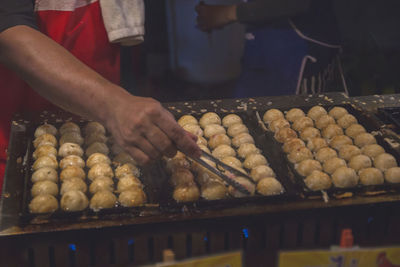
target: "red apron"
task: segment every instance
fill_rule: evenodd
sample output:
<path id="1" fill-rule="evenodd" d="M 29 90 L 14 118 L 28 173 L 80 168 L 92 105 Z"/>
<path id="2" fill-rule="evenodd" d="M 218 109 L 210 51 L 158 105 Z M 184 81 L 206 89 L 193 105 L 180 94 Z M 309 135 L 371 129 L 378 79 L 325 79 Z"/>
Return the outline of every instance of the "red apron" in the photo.
<path id="1" fill-rule="evenodd" d="M 36 0 L 37 20 L 39 29 L 45 34 L 63 46 L 84 63 L 112 82 L 119 84 L 120 78 L 120 52 L 119 45 L 109 43 L 102 18 L 98 0 L 91 1 L 73 0 L 66 1 L 52 0 Z M 0 116 L 0 193 L 3 182 L 6 160 L 6 152 L 8 144 L 10 128 L 12 116 L 15 112 L 48 110 L 55 107 L 47 101 L 41 97 L 22 81 L 12 72 L 0 65 L 0 105 L 1 109 Z M 63 6 L 60 6 L 61 1 Z"/>

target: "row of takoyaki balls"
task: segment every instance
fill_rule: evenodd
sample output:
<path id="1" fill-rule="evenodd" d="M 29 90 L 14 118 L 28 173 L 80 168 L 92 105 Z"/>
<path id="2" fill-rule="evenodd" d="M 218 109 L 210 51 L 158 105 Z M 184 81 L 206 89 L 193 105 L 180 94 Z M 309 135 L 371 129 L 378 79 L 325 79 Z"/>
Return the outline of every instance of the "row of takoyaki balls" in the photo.
<path id="1" fill-rule="evenodd" d="M 382 184 L 385 179 L 389 182 L 400 182 L 400 171 L 395 158 L 378 145 L 374 136 L 366 131 L 364 127 L 358 123 L 357 119 L 342 107 L 333 107 L 328 113 L 322 106 L 313 106 L 306 115 L 301 109 L 295 108 L 287 111 L 285 115 L 279 110 L 271 109 L 266 112 L 263 117 L 264 122 L 268 124 L 270 130 L 275 132 L 275 139 L 283 144 L 283 149 L 288 155 L 289 161 L 295 164 L 295 169 L 301 176 L 305 177 L 304 182 L 310 190 L 321 190 L 330 188 L 332 184 L 340 188 L 352 187 L 360 183 L 364 185 L 373 185 Z"/>

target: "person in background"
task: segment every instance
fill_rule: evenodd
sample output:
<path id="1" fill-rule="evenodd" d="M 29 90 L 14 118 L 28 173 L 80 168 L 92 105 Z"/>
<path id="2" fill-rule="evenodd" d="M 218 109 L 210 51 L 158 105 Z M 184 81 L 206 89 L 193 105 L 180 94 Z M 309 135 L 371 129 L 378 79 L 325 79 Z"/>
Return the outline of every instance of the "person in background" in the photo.
<path id="1" fill-rule="evenodd" d="M 337 84 L 341 82 L 340 68 L 337 60 L 337 56 L 341 49 L 337 27 L 331 1 L 297 0 L 274 1 L 268 0 L 256 0 L 233 5 L 209 5 L 202 2 L 195 7 L 198 14 L 197 25 L 200 30 L 205 31 L 215 30 L 231 23 L 239 22 L 247 25 L 246 41 L 242 67 L 242 73 L 236 86 L 235 97 L 248 97 L 274 95 L 302 94 L 317 93 L 337 88 Z M 340 84 L 340 88 L 346 89 L 345 85 Z"/>
<path id="2" fill-rule="evenodd" d="M 105 125 L 120 145 L 126 149 L 139 164 L 146 164 L 163 156 L 174 156 L 178 149 L 192 156 L 200 156 L 200 151 L 195 142 L 196 137 L 186 132 L 177 124 L 172 115 L 153 99 L 133 96 L 119 86 L 119 45 L 109 43 L 98 1 L 79 1 L 75 0 L 63 1 L 52 0 L 44 1 L 36 1 L 35 11 L 31 0 L 3 0 L 0 4 L 0 64 L 0 104 L 1 108 L 0 119 L 0 187 L 2 183 L 7 155 L 6 153 L 12 116 L 15 112 L 47 109 L 52 106 L 48 101 L 66 110 L 89 119 L 97 121 Z"/>

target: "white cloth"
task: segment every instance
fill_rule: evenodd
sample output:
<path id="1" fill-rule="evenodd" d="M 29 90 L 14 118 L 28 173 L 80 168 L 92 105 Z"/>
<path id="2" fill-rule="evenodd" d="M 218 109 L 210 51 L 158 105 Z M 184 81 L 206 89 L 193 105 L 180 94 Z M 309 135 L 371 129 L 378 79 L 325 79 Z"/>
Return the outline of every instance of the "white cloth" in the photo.
<path id="1" fill-rule="evenodd" d="M 145 17 L 145 8 L 143 0 L 100 0 L 100 5 L 104 23 L 108 36 L 109 41 L 112 43 L 119 43 L 125 46 L 130 46 L 139 44 L 144 41 L 144 37 L 145 31 L 144 27 Z"/>

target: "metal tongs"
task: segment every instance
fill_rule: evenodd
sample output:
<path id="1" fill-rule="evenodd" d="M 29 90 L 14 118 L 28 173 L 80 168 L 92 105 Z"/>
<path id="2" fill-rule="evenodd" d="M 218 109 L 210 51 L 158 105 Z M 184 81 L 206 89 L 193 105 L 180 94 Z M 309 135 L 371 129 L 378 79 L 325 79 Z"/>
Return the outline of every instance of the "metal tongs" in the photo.
<path id="1" fill-rule="evenodd" d="M 235 179 L 237 176 L 246 178 L 248 180 L 252 183 L 254 183 L 254 182 L 247 174 L 243 173 L 232 167 L 222 162 L 218 159 L 211 155 L 203 151 L 202 151 L 201 155 L 215 163 L 216 165 L 222 167 L 226 172 L 227 170 L 230 174 L 231 175 L 227 175 L 215 168 L 210 165 L 202 159 L 200 158 L 190 158 L 194 161 L 198 163 L 213 173 L 217 175 L 230 185 L 232 186 L 240 192 L 247 195 L 251 195 L 250 191 L 244 186 L 236 181 Z"/>

